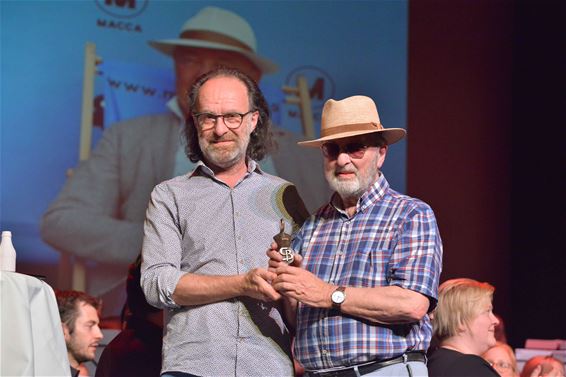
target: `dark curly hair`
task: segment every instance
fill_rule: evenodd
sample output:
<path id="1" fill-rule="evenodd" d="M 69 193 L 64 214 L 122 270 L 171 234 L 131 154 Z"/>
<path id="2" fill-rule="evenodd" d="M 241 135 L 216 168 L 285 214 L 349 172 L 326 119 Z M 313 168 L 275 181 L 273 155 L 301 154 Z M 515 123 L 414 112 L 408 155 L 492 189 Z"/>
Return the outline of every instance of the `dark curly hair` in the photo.
<path id="1" fill-rule="evenodd" d="M 185 153 L 192 162 L 196 162 L 203 159 L 203 154 L 198 142 L 198 132 L 193 115 L 197 111 L 199 104 L 198 102 L 200 89 L 208 80 L 218 77 L 234 77 L 243 83 L 247 89 L 250 105 L 250 110 L 255 110 L 259 112 L 259 118 L 255 130 L 251 133 L 249 143 L 246 152 L 247 157 L 257 161 L 261 160 L 275 147 L 272 138 L 270 114 L 269 107 L 263 95 L 256 82 L 247 75 L 235 69 L 223 67 L 220 67 L 205 74 L 199 77 L 188 94 L 188 102 L 190 109 L 185 128 L 186 146 Z"/>

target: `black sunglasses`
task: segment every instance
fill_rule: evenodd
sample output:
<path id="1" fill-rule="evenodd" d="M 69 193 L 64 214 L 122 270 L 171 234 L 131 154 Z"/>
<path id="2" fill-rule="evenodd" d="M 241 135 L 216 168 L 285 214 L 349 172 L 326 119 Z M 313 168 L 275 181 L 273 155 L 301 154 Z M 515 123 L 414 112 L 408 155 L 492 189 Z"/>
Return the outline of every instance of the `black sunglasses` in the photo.
<path id="1" fill-rule="evenodd" d="M 321 148 L 324 156 L 330 159 L 336 159 L 340 153 L 346 153 L 350 157 L 354 159 L 360 159 L 364 156 L 365 152 L 370 146 L 359 142 L 354 142 L 345 144 L 341 146 L 334 142 L 328 142 L 323 144 L 322 144 Z"/>

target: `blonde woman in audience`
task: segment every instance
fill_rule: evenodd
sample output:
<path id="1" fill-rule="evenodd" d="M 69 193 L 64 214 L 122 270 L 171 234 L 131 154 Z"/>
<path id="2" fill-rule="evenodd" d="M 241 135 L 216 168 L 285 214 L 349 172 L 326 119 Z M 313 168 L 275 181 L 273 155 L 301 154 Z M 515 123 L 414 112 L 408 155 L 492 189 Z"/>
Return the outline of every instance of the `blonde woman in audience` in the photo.
<path id="1" fill-rule="evenodd" d="M 494 346 L 488 349 L 482 356 L 500 375 L 502 377 L 519 377 L 518 373 L 516 359 L 513 349 L 508 344 L 501 342 L 497 342 Z"/>
<path id="2" fill-rule="evenodd" d="M 429 377 L 454 377 L 458 376 L 481 377 L 499 377 L 497 371 L 480 356 L 496 343 L 494 334 L 496 326 L 499 322 L 492 310 L 492 303 L 494 287 L 489 284 L 463 278 L 449 280 L 440 285 L 438 303 L 432 318 L 433 332 L 439 343 L 439 348 L 432 353 L 428 363 Z"/>

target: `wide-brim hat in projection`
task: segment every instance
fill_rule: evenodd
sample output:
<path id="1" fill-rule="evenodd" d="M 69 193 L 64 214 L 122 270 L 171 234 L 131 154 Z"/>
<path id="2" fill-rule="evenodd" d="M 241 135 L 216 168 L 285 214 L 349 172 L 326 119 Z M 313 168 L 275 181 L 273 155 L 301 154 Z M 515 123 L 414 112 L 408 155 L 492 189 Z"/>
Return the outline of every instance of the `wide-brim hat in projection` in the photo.
<path id="1" fill-rule="evenodd" d="M 255 34 L 247 21 L 235 13 L 221 8 L 209 6 L 204 8 L 191 18 L 186 21 L 182 27 L 178 38 L 148 41 L 150 45 L 165 54 L 172 56 L 175 48 L 179 46 L 211 49 L 236 52 L 246 57 L 261 70 L 263 74 L 276 72 L 279 68 L 275 63 L 257 54 L 257 44 Z"/>

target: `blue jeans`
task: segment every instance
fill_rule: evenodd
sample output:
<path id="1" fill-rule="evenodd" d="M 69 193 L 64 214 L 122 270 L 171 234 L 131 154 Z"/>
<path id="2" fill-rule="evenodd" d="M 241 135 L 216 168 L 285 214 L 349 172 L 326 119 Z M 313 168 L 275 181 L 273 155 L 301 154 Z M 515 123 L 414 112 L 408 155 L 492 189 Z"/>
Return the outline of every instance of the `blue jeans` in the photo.
<path id="1" fill-rule="evenodd" d="M 413 361 L 406 363 L 400 363 L 392 365 L 382 368 L 370 373 L 364 375 L 364 377 L 424 377 L 428 376 L 428 371 L 425 363 L 417 361 Z"/>

